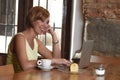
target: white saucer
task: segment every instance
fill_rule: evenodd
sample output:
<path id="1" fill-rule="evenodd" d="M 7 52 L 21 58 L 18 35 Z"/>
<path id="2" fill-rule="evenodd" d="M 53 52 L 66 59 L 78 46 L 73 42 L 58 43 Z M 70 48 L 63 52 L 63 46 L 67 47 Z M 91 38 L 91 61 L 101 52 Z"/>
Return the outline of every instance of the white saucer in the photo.
<path id="1" fill-rule="evenodd" d="M 48 67 L 48 68 L 42 66 L 38 66 L 38 68 L 42 69 L 44 71 L 49 71 L 55 67 L 52 66 Z"/>

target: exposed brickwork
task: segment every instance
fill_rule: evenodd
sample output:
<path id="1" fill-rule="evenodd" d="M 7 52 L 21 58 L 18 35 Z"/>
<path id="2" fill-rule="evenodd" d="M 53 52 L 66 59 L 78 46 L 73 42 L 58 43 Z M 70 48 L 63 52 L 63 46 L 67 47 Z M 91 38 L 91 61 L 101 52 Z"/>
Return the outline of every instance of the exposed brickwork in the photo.
<path id="1" fill-rule="evenodd" d="M 83 7 L 84 13 L 87 19 L 88 18 L 98 18 L 113 19 L 118 19 L 119 21 L 120 17 L 120 0 L 83 0 L 84 4 L 83 2 Z"/>

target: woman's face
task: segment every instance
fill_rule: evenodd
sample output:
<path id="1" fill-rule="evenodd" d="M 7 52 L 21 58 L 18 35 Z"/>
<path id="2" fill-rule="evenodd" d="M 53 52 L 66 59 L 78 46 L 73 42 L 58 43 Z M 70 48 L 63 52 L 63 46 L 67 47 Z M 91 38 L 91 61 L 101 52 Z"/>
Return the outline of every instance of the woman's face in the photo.
<path id="1" fill-rule="evenodd" d="M 46 32 L 50 29 L 49 22 L 49 18 L 48 18 L 43 22 L 40 20 L 38 20 L 33 23 L 34 25 L 34 27 L 33 28 L 37 35 L 38 34 L 46 34 Z"/>

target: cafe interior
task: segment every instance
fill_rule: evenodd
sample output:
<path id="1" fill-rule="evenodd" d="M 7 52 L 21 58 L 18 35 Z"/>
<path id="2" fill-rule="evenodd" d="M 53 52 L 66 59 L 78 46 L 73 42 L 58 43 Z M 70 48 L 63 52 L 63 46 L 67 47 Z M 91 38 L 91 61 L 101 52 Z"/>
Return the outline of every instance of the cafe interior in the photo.
<path id="1" fill-rule="evenodd" d="M 120 0 L 0 0 L 0 46 L 0 80 L 120 80 Z M 50 23 L 49 23 L 57 34 L 61 51 L 61 58 L 64 58 L 70 61 L 79 65 L 80 61 L 84 58 L 86 58 L 86 55 L 82 56 L 83 54 L 87 54 L 87 51 L 89 54 L 87 58 L 84 62 L 85 65 L 88 59 L 89 60 L 89 64 L 84 68 L 79 68 L 78 72 L 74 73 L 70 71 L 70 67 L 65 68 L 67 67 L 62 68 L 56 67 L 53 68 L 48 71 L 45 71 L 39 68 L 35 68 L 17 73 L 14 72 L 14 69 L 12 64 L 8 65 L 6 62 L 8 46 L 13 36 L 19 32 L 23 31 L 24 30 L 25 22 L 25 18 L 29 10 L 35 6 L 41 6 L 48 10 L 50 13 Z M 37 37 L 45 44 L 48 49 L 52 50 L 52 40 L 49 34 L 45 34 L 47 35 L 38 35 Z M 93 43 L 92 46 L 88 45 L 83 45 L 88 42 L 86 41 L 91 41 L 92 39 Z M 89 49 L 91 49 L 90 53 Z"/>

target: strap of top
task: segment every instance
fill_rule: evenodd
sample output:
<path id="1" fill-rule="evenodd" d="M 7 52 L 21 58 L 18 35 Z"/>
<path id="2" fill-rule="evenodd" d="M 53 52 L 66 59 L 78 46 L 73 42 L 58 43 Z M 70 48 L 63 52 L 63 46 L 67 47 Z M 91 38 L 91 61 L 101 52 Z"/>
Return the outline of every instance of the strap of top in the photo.
<path id="1" fill-rule="evenodd" d="M 18 34 L 25 35 L 21 32 L 18 32 L 20 33 L 16 33 Z"/>

